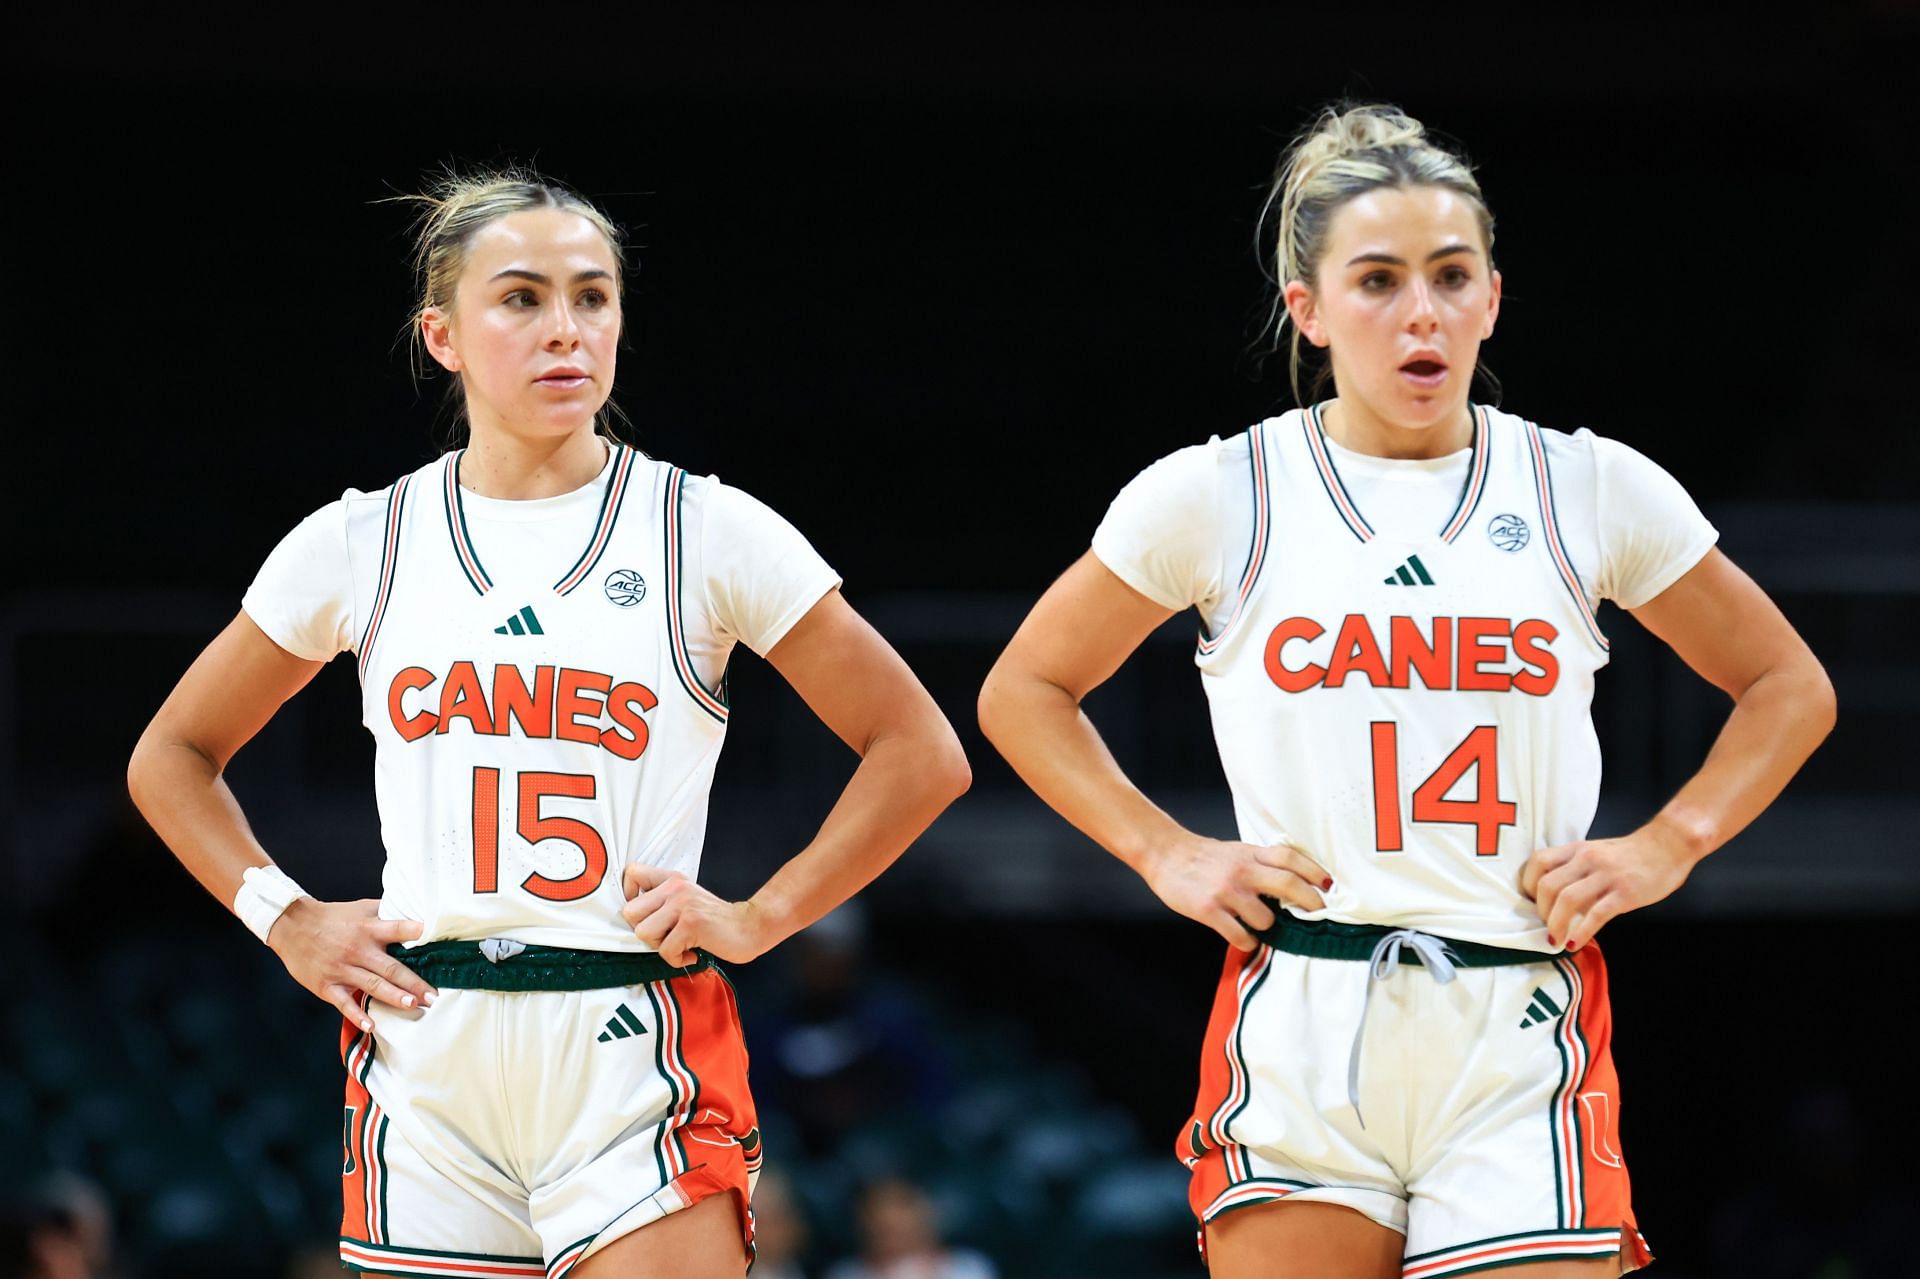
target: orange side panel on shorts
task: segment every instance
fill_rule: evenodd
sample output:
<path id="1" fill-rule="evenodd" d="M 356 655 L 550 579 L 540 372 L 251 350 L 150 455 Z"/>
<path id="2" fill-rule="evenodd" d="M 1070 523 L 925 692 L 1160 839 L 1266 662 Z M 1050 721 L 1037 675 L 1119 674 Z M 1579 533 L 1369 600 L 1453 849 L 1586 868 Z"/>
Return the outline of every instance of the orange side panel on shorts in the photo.
<path id="1" fill-rule="evenodd" d="M 682 1021 L 683 1061 L 697 1079 L 697 1090 L 686 1107 L 679 1134 L 690 1168 L 674 1181 L 691 1204 L 718 1192 L 732 1194 L 750 1257 L 753 1249 L 752 1217 L 749 1208 L 749 1175 L 759 1170 L 762 1154 L 756 1112 L 747 1084 L 748 1060 L 732 987 L 720 973 L 711 969 L 670 982 Z"/>
<path id="2" fill-rule="evenodd" d="M 376 1202 L 377 1187 L 369 1184 L 376 1177 L 375 1161 L 367 1157 L 365 1134 L 373 1107 L 371 1096 L 359 1076 L 362 1058 L 371 1045 L 362 1045 L 362 1033 L 358 1026 L 343 1018 L 340 1041 L 341 1061 L 346 1068 L 345 1105 L 351 1117 L 344 1127 L 343 1172 L 343 1216 L 340 1234 L 349 1239 L 375 1241 L 381 1237 L 373 1233 L 378 1223 L 371 1220 L 368 1205 Z"/>
<path id="3" fill-rule="evenodd" d="M 1230 1041 L 1239 1020 L 1241 1001 L 1239 986 L 1249 964 L 1262 957 L 1262 950 L 1246 953 L 1229 946 L 1204 1037 L 1200 1062 L 1200 1080 L 1193 1111 L 1175 1140 L 1175 1155 L 1191 1169 L 1190 1200 L 1196 1217 L 1234 1182 L 1234 1173 L 1223 1153 L 1214 1126 L 1217 1115 L 1223 1123 L 1222 1110 L 1244 1098 L 1246 1083 L 1237 1078 L 1230 1056 L 1232 1049 Z"/>
<path id="4" fill-rule="evenodd" d="M 1645 1266 L 1652 1258 L 1639 1234 L 1632 1212 L 1630 1182 L 1619 1135 L 1620 1088 L 1611 1052 L 1611 1008 L 1606 967 L 1598 943 L 1591 943 L 1570 955 L 1583 985 L 1577 1028 L 1591 1055 L 1577 1098 L 1584 1191 L 1584 1222 L 1591 1226 L 1622 1226 L 1622 1252 L 1635 1259 L 1636 1265 Z"/>

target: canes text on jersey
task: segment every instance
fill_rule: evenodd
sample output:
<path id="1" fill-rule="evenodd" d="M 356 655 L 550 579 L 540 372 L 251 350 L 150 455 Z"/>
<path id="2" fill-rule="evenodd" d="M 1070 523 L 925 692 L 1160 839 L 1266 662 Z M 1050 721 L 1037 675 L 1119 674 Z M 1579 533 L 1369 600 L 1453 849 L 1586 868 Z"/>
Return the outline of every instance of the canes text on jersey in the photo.
<path id="1" fill-rule="evenodd" d="M 506 663 L 495 665 L 490 693 L 471 661 L 456 661 L 442 680 L 424 667 L 409 666 L 395 675 L 388 692 L 388 708 L 392 725 L 403 741 L 411 742 L 431 734 L 446 734 L 455 719 L 465 719 L 475 735 L 506 736 L 517 726 L 521 737 L 554 738 L 598 745 L 626 760 L 637 760 L 647 747 L 650 733 L 641 713 L 654 709 L 659 700 L 649 688 L 636 682 L 615 682 L 611 676 L 597 672 L 545 665 L 533 667 L 531 688 L 519 667 Z M 408 715 L 409 694 L 418 692 L 413 713 Z"/>
<path id="2" fill-rule="evenodd" d="M 1338 688 L 1349 680 L 1362 680 L 1377 688 L 1412 688 L 1415 677 L 1428 690 L 1518 692 L 1543 697 L 1557 686 L 1561 666 L 1549 646 L 1559 633 L 1545 620 L 1483 617 L 1433 617 L 1429 631 L 1413 616 L 1391 616 L 1384 650 L 1367 616 L 1349 613 L 1342 621 L 1324 664 L 1305 659 L 1307 647 L 1326 633 L 1326 627 L 1311 618 L 1289 617 L 1274 627 L 1265 644 L 1265 667 L 1272 682 L 1283 691 L 1297 694 L 1316 687 Z M 1512 659 L 1521 669 L 1500 669 Z"/>

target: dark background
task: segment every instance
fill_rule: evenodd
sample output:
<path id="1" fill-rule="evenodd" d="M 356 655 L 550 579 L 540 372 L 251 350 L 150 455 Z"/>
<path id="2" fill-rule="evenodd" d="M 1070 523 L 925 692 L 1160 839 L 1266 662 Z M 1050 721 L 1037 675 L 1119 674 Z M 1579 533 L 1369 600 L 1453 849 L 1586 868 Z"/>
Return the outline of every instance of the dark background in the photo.
<path id="1" fill-rule="evenodd" d="M 0 622 L 0 916 L 27 960 L 0 1027 L 0 1190 L 27 1196 L 57 1166 L 107 1187 L 127 1273 L 277 1273 L 336 1219 L 329 1019 L 172 862 L 124 801 L 123 762 L 142 726 L 285 530 L 346 487 L 377 488 L 433 455 L 438 383 L 414 386 L 398 337 L 411 302 L 402 194 L 439 163 L 530 160 L 581 189 L 633 235 L 619 391 L 645 449 L 763 496 L 809 535 L 947 708 L 974 759 L 975 790 L 865 897 L 866 1006 L 916 1009 L 899 1032 L 941 1082 L 865 1120 L 935 1129 L 934 1155 L 793 1121 L 819 1264 L 849 1248 L 846 1189 L 884 1164 L 933 1188 L 953 1237 L 986 1249 L 1009 1275 L 1193 1273 L 1168 1142 L 1186 1107 L 1220 948 L 1029 798 L 972 727 L 977 683 L 1035 595 L 1081 551 L 1113 492 L 1152 458 L 1289 407 L 1283 361 L 1261 361 L 1254 221 L 1279 147 L 1329 97 L 1388 98 L 1466 147 L 1494 209 L 1506 301 L 1486 357 L 1513 412 L 1626 440 L 1674 472 L 1831 668 L 1842 725 L 1773 812 L 1705 865 L 1679 898 L 1607 930 L 1639 1220 L 1670 1274 L 1881 1274 L 1913 1189 L 1902 979 L 1920 895 L 1912 758 L 1920 685 L 1908 658 L 1920 572 L 1914 366 L 1912 5 L 1831 4 L 1761 21 L 1750 7 L 1331 13 L 1225 6 L 707 8 L 703 17 L 427 11 L 358 19 L 307 9 L 274 25 L 186 9 L 39 12 L 25 28 L 6 93 L 12 166 L 6 590 Z M 273 853 L 323 895 L 376 893 L 379 854 L 350 669 L 337 662 L 234 765 L 235 787 Z M 709 882 L 743 895 L 808 837 L 852 763 L 762 663 L 742 654 L 708 850 Z M 1610 769 L 1597 830 L 1631 829 L 1699 762 L 1726 704 L 1616 613 L 1614 663 L 1595 706 Z M 1232 823 L 1179 618 L 1091 704 L 1142 787 L 1198 828 L 1224 835 Z M 1000 1080 L 1040 1080 L 1065 1145 L 954 1136 Z M 1150 1231 L 1124 1247 L 1061 1149 L 1136 1168 Z M 777 953 L 744 978 L 749 1028 L 806 1020 L 783 1002 L 802 979 Z"/>

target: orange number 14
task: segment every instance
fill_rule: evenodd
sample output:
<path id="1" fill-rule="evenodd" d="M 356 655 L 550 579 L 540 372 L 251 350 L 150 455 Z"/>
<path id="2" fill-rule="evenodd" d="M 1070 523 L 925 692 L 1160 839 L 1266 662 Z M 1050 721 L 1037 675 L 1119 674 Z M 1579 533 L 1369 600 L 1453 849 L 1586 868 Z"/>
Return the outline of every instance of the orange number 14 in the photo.
<path id="1" fill-rule="evenodd" d="M 1470 825 L 1475 828 L 1475 851 L 1478 856 L 1497 855 L 1500 827 L 1517 825 L 1517 805 L 1499 798 L 1497 730 L 1494 726 L 1476 727 L 1412 793 L 1411 818 L 1414 822 Z M 1397 724 L 1388 720 L 1371 723 L 1377 850 L 1385 853 L 1404 850 L 1398 771 Z M 1470 767 L 1476 769 L 1476 793 L 1471 800 L 1457 800 L 1445 797 Z"/>

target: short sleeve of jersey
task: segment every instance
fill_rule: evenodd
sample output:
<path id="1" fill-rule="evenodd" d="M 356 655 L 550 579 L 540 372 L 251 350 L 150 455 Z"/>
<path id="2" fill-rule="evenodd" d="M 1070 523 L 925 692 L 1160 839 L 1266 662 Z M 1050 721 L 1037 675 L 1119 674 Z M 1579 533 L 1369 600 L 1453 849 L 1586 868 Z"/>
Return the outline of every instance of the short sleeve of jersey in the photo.
<path id="1" fill-rule="evenodd" d="M 352 646 L 353 589 L 346 526 L 346 503 L 343 498 L 318 509 L 287 534 L 269 555 L 243 597 L 242 608 L 250 619 L 280 647 L 302 659 L 325 662 Z"/>
<path id="2" fill-rule="evenodd" d="M 1206 443 L 1183 448 L 1149 465 L 1119 492 L 1093 536 L 1092 551 L 1103 564 L 1137 592 L 1165 608 L 1177 611 L 1196 606 L 1208 615 L 1222 593 L 1224 553 L 1221 482 L 1223 442 L 1216 436 Z"/>
<path id="3" fill-rule="evenodd" d="M 791 523 L 751 495 L 710 477 L 700 483 L 701 546 L 699 567 L 715 632 L 721 639 L 742 642 L 763 658 L 818 601 L 842 582 L 839 576 Z"/>
<path id="4" fill-rule="evenodd" d="M 1656 463 L 1624 443 L 1591 436 L 1601 561 L 1595 587 L 1598 594 L 1625 609 L 1637 608 L 1655 598 L 1699 562 L 1715 544 L 1719 534 L 1677 480 Z"/>

